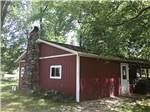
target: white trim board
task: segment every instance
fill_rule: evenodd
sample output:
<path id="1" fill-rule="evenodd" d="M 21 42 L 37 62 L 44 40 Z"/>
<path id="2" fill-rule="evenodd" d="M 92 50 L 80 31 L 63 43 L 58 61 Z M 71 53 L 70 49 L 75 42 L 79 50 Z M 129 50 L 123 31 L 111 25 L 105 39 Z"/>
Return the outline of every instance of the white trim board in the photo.
<path id="1" fill-rule="evenodd" d="M 59 49 L 64 50 L 73 54 L 78 54 L 78 52 L 74 50 L 64 47 L 60 45 L 59 45 L 49 42 L 39 39 L 35 42 L 40 43 L 42 43 L 55 47 Z M 18 62 L 26 52 L 26 51 L 20 55 L 18 59 L 17 57 L 17 60 L 14 62 Z"/>
<path id="2" fill-rule="evenodd" d="M 71 56 L 75 54 L 61 54 L 63 55 L 59 55 L 49 56 L 41 57 L 38 59 L 44 59 L 55 58 L 62 57 Z"/>
<path id="3" fill-rule="evenodd" d="M 76 102 L 80 102 L 80 56 L 78 55 L 76 55 Z"/>
<path id="4" fill-rule="evenodd" d="M 39 57 L 40 61 L 42 59 L 44 59 L 57 58 L 61 57 L 72 56 L 76 54 L 63 54 L 61 55 L 57 55 L 51 56 Z M 21 60 L 20 62 L 25 62 L 25 60 Z"/>
<path id="5" fill-rule="evenodd" d="M 14 61 L 17 62 L 26 54 L 26 51 L 25 51 Z"/>
<path id="6" fill-rule="evenodd" d="M 21 60 L 20 62 L 25 62 L 25 60 Z"/>
<path id="7" fill-rule="evenodd" d="M 59 45 L 49 42 L 39 39 L 38 38 L 37 43 L 43 43 L 57 48 L 63 50 L 67 51 L 74 54 L 77 54 L 77 51 L 64 47 L 60 45 Z"/>
<path id="8" fill-rule="evenodd" d="M 120 63 L 120 70 L 121 74 L 120 72 L 121 78 L 121 88 L 122 86 L 121 94 L 124 95 L 129 95 L 130 94 L 130 90 L 129 87 L 130 89 L 129 84 L 129 64 L 127 63 Z M 127 70 L 126 79 L 123 79 L 122 68 L 122 66 L 128 67 L 126 68 Z M 124 85 L 126 89 L 122 89 L 124 88 Z"/>
<path id="9" fill-rule="evenodd" d="M 102 59 L 106 60 L 121 61 L 128 63 L 131 62 L 136 62 L 143 63 L 145 62 L 133 60 L 123 59 L 116 57 L 112 57 L 100 56 L 95 54 L 83 52 L 80 52 L 67 48 L 60 45 L 58 45 L 54 43 L 45 41 L 46 40 L 39 39 L 38 38 L 37 43 L 43 43 L 57 48 L 63 50 L 70 52 L 70 53 L 85 57 L 94 58 Z M 22 56 L 18 56 L 20 57 L 14 62 L 18 62 L 26 52 L 25 52 L 20 55 Z"/>

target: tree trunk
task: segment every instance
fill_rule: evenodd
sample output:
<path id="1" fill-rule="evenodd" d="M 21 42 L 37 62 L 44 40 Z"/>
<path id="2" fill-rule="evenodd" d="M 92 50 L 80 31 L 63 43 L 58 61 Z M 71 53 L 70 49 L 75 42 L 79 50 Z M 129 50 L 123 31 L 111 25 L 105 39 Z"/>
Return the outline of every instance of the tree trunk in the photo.
<path id="1" fill-rule="evenodd" d="M 26 56 L 25 74 L 25 81 L 26 79 L 28 89 L 35 91 L 39 89 L 39 48 L 36 42 L 36 41 L 39 37 L 38 31 L 39 31 L 38 27 L 34 27 L 33 31 L 30 33 L 30 37 L 28 38 L 28 42 Z"/>
<path id="2" fill-rule="evenodd" d="M 1 28 L 3 26 L 5 19 L 6 16 L 8 12 L 7 13 L 8 9 L 8 8 L 11 2 L 9 1 L 0 1 L 1 11 Z"/>

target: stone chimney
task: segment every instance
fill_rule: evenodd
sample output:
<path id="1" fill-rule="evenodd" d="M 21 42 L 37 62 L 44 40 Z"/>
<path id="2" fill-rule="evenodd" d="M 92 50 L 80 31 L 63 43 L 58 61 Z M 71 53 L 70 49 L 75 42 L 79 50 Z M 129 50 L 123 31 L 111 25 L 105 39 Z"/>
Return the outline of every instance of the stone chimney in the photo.
<path id="1" fill-rule="evenodd" d="M 39 28 L 35 26 L 33 30 L 30 33 L 28 40 L 27 48 L 26 57 L 25 71 L 25 75 L 24 75 L 25 77 L 26 85 L 29 90 L 36 91 L 39 89 L 39 48 L 37 43 L 36 42 L 39 37 Z"/>

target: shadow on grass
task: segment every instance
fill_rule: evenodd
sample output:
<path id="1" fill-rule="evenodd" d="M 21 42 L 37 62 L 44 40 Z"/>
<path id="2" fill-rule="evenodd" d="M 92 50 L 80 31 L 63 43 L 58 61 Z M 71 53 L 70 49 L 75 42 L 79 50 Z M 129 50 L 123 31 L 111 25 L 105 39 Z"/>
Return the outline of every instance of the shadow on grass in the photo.
<path id="1" fill-rule="evenodd" d="M 64 111 L 69 110 L 67 111 L 71 111 L 75 110 L 73 108 L 76 104 L 73 99 L 66 98 L 60 95 L 49 94 L 49 96 L 45 96 L 40 94 L 41 95 L 25 95 L 23 94 L 19 91 L 11 92 L 11 86 L 14 85 L 14 82 L 8 81 L 3 81 L 1 88 L 2 89 L 1 96 L 2 112 L 35 112 L 54 112 L 62 111 L 64 108 Z"/>
<path id="2" fill-rule="evenodd" d="M 3 81 L 1 86 L 2 92 L 0 93 L 1 95 L 2 112 L 83 112 L 81 111 L 88 112 L 96 112 L 96 111 L 100 112 L 104 110 L 102 109 L 107 110 L 103 112 L 150 112 L 150 99 L 145 98 L 126 98 L 128 97 L 122 98 L 118 98 L 121 100 L 113 99 L 115 100 L 109 99 L 104 100 L 104 102 L 100 101 L 95 101 L 95 103 L 85 102 L 85 104 L 81 105 L 83 103 L 78 104 L 70 97 L 59 95 L 61 94 L 54 94 L 50 92 L 49 92 L 46 94 L 42 93 L 42 92 L 31 95 L 27 95 L 21 94 L 23 93 L 19 91 L 13 92 L 9 91 L 11 90 L 11 86 L 17 84 L 13 81 Z"/>
<path id="3" fill-rule="evenodd" d="M 150 112 L 150 102 L 147 102 L 143 100 L 143 102 L 137 103 L 136 104 L 132 109 L 133 112 Z M 149 104 L 148 105 L 148 103 L 149 103 Z"/>

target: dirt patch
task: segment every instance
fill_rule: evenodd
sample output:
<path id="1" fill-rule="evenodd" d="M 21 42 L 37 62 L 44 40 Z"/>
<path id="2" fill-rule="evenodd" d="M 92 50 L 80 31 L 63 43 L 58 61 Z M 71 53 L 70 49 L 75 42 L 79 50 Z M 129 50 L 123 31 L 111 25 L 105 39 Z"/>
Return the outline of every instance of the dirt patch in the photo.
<path id="1" fill-rule="evenodd" d="M 124 112 L 130 110 L 132 112 L 132 111 L 135 112 L 140 110 L 140 112 L 146 112 L 150 111 L 150 101 L 149 97 L 145 96 L 137 95 L 133 95 L 129 97 L 119 97 L 107 98 L 103 98 L 98 100 L 90 101 L 81 102 L 80 107 L 82 112 Z M 143 101 L 147 102 L 146 107 L 145 107 L 143 103 L 145 102 Z"/>

